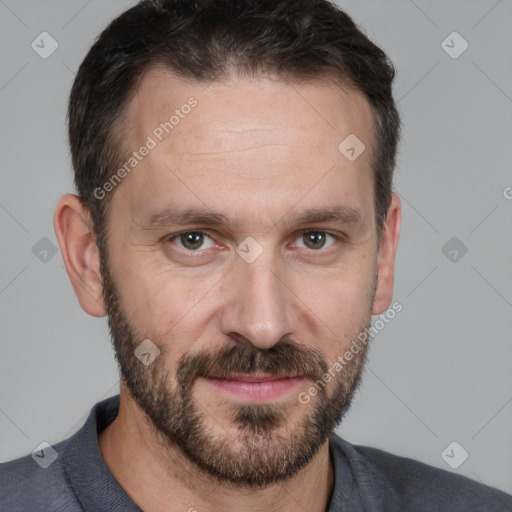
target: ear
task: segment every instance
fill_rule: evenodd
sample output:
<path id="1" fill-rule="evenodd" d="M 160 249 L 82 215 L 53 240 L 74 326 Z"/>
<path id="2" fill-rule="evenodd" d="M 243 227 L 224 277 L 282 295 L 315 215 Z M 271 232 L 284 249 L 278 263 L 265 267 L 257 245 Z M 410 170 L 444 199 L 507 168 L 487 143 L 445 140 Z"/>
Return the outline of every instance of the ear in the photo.
<path id="1" fill-rule="evenodd" d="M 375 296 L 372 311 L 372 315 L 380 314 L 386 311 L 390 305 L 392 300 L 394 280 L 394 269 L 395 257 L 399 239 L 402 215 L 401 208 L 401 201 L 397 195 L 393 192 L 390 207 L 389 207 L 384 225 L 379 253 L 379 258 L 377 268 L 378 275 Z"/>
<path id="2" fill-rule="evenodd" d="M 68 275 L 81 306 L 90 315 L 100 317 L 106 316 L 106 311 L 103 300 L 102 291 L 102 281 L 100 272 L 99 255 L 96 245 L 96 236 L 93 230 L 93 223 L 89 212 L 76 195 L 66 194 L 60 199 L 54 214 L 54 228 Z"/>

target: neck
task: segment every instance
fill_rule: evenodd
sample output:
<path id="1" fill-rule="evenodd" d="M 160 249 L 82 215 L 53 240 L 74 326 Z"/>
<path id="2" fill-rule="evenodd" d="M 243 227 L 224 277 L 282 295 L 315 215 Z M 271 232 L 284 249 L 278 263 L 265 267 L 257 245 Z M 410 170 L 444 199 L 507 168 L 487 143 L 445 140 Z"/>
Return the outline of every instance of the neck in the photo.
<path id="1" fill-rule="evenodd" d="M 324 512 L 327 508 L 334 484 L 334 472 L 329 455 L 329 445 L 327 440 L 308 464 L 292 477 L 262 489 L 247 489 L 221 483 L 208 475 L 191 461 L 175 446 L 164 445 L 147 418 L 121 383 L 119 413 L 113 423 L 99 435 L 99 445 L 104 459 L 110 471 L 129 496 L 141 509 L 162 512 L 177 510 L 212 512 L 220 510 L 227 512 L 243 510 L 250 512 L 262 511 L 269 512 L 282 512 L 295 511 L 299 508 L 313 512 Z"/>

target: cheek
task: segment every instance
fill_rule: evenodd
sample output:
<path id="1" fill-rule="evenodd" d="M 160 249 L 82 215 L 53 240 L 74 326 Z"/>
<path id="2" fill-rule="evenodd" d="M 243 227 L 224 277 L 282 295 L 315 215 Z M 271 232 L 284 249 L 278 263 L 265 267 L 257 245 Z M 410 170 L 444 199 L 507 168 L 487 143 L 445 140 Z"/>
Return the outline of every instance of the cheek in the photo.
<path id="1" fill-rule="evenodd" d="M 372 281 L 366 277 L 365 273 L 361 273 L 352 279 L 336 276 L 331 276 L 327 278 L 313 280 L 315 286 L 304 286 L 296 292 L 303 304 L 301 307 L 307 322 L 311 326 L 317 326 L 310 329 L 313 334 L 313 344 L 315 339 L 322 340 L 320 348 L 328 358 L 334 357 L 345 349 L 361 330 L 365 328 L 371 312 L 371 307 L 369 295 L 371 289 Z"/>
<path id="2" fill-rule="evenodd" d="M 123 309 L 130 320 L 131 324 L 141 333 L 150 333 L 155 337 L 159 337 L 166 332 L 182 318 L 191 307 L 190 302 L 194 301 L 194 294 L 188 283 L 184 283 L 182 279 L 169 273 L 156 270 L 148 265 L 141 265 L 139 261 L 126 262 L 124 267 L 116 266 L 116 281 L 121 299 Z"/>
<path id="3" fill-rule="evenodd" d="M 366 289 L 351 286 L 345 283 L 337 286 L 335 283 L 325 288 L 322 292 L 318 292 L 308 295 L 307 303 L 312 310 L 321 319 L 336 333 L 339 335 L 347 328 L 356 324 L 363 318 L 367 311 L 368 305 Z"/>

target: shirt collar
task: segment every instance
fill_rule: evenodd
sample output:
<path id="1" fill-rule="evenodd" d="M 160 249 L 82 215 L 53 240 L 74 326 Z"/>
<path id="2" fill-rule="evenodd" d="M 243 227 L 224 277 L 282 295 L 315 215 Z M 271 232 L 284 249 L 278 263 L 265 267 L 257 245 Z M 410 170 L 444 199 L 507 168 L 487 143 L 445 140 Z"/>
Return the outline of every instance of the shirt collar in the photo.
<path id="1" fill-rule="evenodd" d="M 133 502 L 113 476 L 105 463 L 98 444 L 98 434 L 104 430 L 117 416 L 119 409 L 119 394 L 97 403 L 92 409 L 84 425 L 69 441 L 61 454 L 63 467 L 79 502 L 84 510 L 93 510 L 99 512 L 141 512 L 140 508 Z M 351 446 L 333 433 L 329 437 L 329 447 L 330 459 L 334 469 L 334 486 L 326 512 L 338 512 L 355 510 L 351 505 L 357 501 L 352 470 L 346 454 L 346 445 Z"/>
<path id="2" fill-rule="evenodd" d="M 98 433 L 105 429 L 117 416 L 119 408 L 119 395 L 98 402 L 91 411 L 83 427 L 72 437 L 62 453 L 62 463 L 68 479 L 83 509 L 87 511 L 104 512 L 141 512 L 140 508 L 133 502 L 113 476 L 107 466 L 100 451 L 98 440 Z"/>

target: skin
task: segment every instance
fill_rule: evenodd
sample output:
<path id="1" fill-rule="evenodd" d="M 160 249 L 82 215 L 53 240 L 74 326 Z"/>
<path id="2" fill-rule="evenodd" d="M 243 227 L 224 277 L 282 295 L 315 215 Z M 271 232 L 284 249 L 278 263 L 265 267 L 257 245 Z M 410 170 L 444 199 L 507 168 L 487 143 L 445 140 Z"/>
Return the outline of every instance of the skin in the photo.
<path id="1" fill-rule="evenodd" d="M 371 315 L 381 314 L 391 305 L 395 257 L 401 225 L 401 204 L 394 193 L 378 251 L 370 158 L 374 142 L 372 113 L 367 99 L 358 91 L 343 90 L 326 81 L 297 85 L 269 77 L 254 79 L 234 77 L 208 85 L 189 82 L 161 69 L 147 71 L 125 110 L 126 140 L 132 151 L 140 147 L 155 128 L 193 95 L 199 103 L 113 191 L 108 238 L 112 264 L 110 268 L 123 310 L 138 338 L 156 340 L 162 351 L 162 363 L 173 373 L 181 356 L 194 351 L 213 351 L 229 344 L 245 344 L 265 351 L 285 336 L 321 352 L 329 367 L 350 345 Z M 100 448 L 110 471 L 130 496 L 143 510 L 258 511 L 296 511 L 299 503 L 305 511 L 325 511 L 335 482 L 326 440 L 309 463 L 290 478 L 259 489 L 222 485 L 203 471 L 171 444 L 163 451 L 161 439 L 122 381 L 119 417 L 99 436 Z M 105 316 L 99 258 L 89 214 L 75 195 L 68 194 L 61 198 L 53 220 L 66 268 L 82 308 L 92 316 Z M 204 379 L 198 379 L 192 388 L 192 398 L 200 406 L 211 434 L 238 451 L 246 439 L 232 422 L 233 397 L 218 391 Z M 192 222 L 144 228 L 147 218 L 171 206 L 175 208 L 199 208 L 225 215 L 231 225 L 209 226 Z M 298 394 L 312 386 L 307 380 L 275 401 L 288 408 L 286 423 L 276 432 L 288 436 L 300 427 L 300 419 L 314 408 L 318 396 L 306 405 L 298 403 Z M 298 223 L 296 218 L 307 210 L 327 207 L 349 207 L 359 212 L 359 221 L 347 225 L 333 220 Z M 173 234 L 200 230 L 210 235 L 200 255 L 183 247 Z M 352 132 L 366 145 L 366 149 L 353 163 L 340 153 L 338 146 Z M 235 249 L 250 236 L 264 249 L 253 263 L 244 262 Z M 322 249 L 311 249 L 305 244 L 304 231 L 331 233 Z M 334 383 L 329 382 L 325 392 L 332 391 Z"/>

